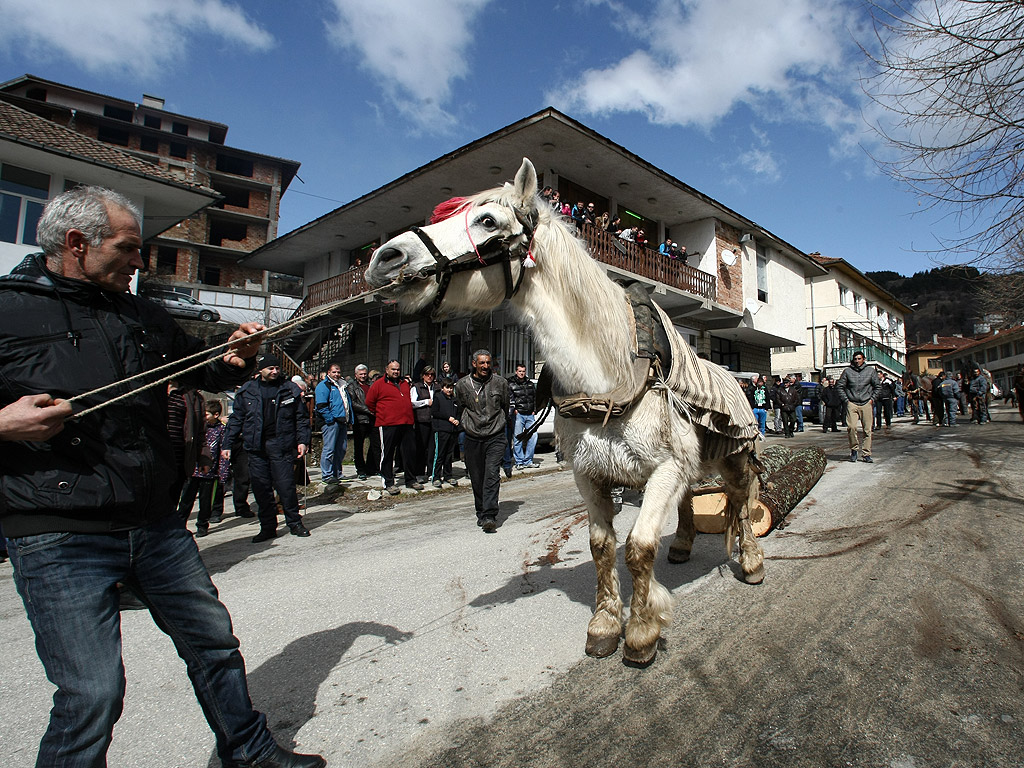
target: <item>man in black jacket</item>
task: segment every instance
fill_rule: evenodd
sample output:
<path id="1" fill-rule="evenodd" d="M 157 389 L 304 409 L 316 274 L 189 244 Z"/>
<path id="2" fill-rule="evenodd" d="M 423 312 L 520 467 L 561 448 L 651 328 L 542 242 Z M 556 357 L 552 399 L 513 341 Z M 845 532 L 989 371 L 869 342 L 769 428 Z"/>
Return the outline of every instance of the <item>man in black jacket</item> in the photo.
<path id="1" fill-rule="evenodd" d="M 299 511 L 295 475 L 295 461 L 305 456 L 311 437 L 308 411 L 302 400 L 302 393 L 297 385 L 281 376 L 280 361 L 274 354 L 266 354 L 259 359 L 259 376 L 245 383 L 237 392 L 223 439 L 223 457 L 229 460 L 232 447 L 239 443 L 248 455 L 250 481 L 257 504 L 261 530 L 251 541 L 258 543 L 277 537 L 277 504 L 273 493 L 277 490 L 286 521 L 292 535 L 306 538 L 310 535 L 303 523 Z"/>
<path id="2" fill-rule="evenodd" d="M 374 424 L 374 418 L 366 404 L 366 394 L 369 390 L 368 369 L 365 364 L 358 364 L 354 371 L 354 377 L 346 386 L 351 403 L 354 417 L 352 441 L 354 462 L 359 480 L 366 480 L 368 476 L 378 474 L 380 467 L 380 448 L 379 439 Z M 364 457 L 364 443 L 367 447 Z"/>
<path id="3" fill-rule="evenodd" d="M 541 466 L 534 462 L 534 453 L 538 437 L 534 432 L 525 443 L 515 437 L 531 427 L 536 420 L 536 388 L 533 382 L 527 377 L 525 365 L 517 365 L 514 376 L 508 378 L 512 408 L 513 427 L 512 444 L 515 469 L 522 470 Z"/>
<path id="4" fill-rule="evenodd" d="M 49 726 L 39 745 L 38 765 L 103 765 L 125 692 L 118 610 L 118 583 L 128 584 L 146 603 L 183 658 L 225 767 L 316 768 L 325 764 L 319 756 L 294 754 L 277 747 L 264 716 L 251 707 L 243 663 L 226 608 L 221 604 L 192 537 L 176 514 L 172 490 L 178 472 L 166 424 L 166 385 L 124 380 L 157 367 L 202 352 L 202 342 L 186 336 L 164 309 L 126 292 L 141 262 L 140 214 L 126 198 L 104 189 L 80 187 L 55 197 L 45 208 L 36 230 L 44 253 L 27 257 L 11 274 L 0 279 L 0 463 L 4 476 L 0 511 L 18 589 L 37 639 L 36 648 L 49 680 L 57 687 Z M 249 375 L 259 342 L 246 338 L 262 326 L 247 323 L 232 334 L 233 349 L 196 371 L 178 375 L 179 384 L 216 391 L 233 386 Z M 70 420 L 72 414 L 124 394 L 123 403 Z M 116 386 L 72 406 L 68 399 L 112 384 Z"/>

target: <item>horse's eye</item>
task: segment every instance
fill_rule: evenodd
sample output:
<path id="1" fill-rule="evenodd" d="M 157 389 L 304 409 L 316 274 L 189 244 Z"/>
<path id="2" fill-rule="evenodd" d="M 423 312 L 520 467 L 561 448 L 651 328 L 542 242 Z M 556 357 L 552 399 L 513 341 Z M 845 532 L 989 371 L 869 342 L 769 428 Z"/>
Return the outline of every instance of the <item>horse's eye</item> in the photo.
<path id="1" fill-rule="evenodd" d="M 493 216 L 489 214 L 485 214 L 478 219 L 478 223 L 482 226 L 487 229 L 492 230 L 497 228 L 497 222 Z"/>

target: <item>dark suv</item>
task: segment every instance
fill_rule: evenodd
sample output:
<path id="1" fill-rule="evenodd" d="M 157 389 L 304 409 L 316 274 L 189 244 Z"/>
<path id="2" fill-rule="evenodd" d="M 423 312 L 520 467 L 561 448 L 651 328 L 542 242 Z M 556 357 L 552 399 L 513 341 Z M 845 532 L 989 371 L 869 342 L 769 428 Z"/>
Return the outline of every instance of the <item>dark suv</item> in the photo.
<path id="1" fill-rule="evenodd" d="M 819 383 L 804 381 L 800 381 L 803 397 L 802 404 L 804 420 L 818 423 L 820 419 L 819 397 L 815 394 Z"/>

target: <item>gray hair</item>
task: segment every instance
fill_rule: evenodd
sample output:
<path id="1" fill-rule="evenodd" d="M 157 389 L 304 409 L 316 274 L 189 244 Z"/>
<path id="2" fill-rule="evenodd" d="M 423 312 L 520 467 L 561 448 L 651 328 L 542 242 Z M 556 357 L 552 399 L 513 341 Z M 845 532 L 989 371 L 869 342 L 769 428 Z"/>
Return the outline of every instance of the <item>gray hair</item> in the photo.
<path id="1" fill-rule="evenodd" d="M 67 232 L 72 229 L 81 230 L 91 246 L 99 246 L 103 240 L 114 234 L 109 221 L 108 207 L 123 209 L 133 217 L 141 229 L 142 216 L 138 208 L 124 196 L 107 188 L 92 186 L 79 186 L 59 194 L 46 204 L 37 226 L 37 242 L 47 256 L 60 256 Z"/>
<path id="2" fill-rule="evenodd" d="M 475 363 L 480 356 L 485 355 L 489 357 L 493 357 L 488 349 L 478 349 L 472 353 L 472 361 Z"/>
<path id="3" fill-rule="evenodd" d="M 364 370 L 368 371 L 368 367 L 364 364 L 358 364 L 354 369 L 357 374 L 360 371 L 364 371 Z"/>

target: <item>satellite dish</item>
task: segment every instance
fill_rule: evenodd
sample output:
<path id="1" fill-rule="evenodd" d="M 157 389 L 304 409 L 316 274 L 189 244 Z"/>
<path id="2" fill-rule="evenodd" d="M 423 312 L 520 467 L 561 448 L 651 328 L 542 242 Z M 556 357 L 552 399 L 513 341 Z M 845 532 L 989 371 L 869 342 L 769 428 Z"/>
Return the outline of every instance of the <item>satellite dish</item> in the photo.
<path id="1" fill-rule="evenodd" d="M 888 325 L 882 317 L 878 317 L 876 320 L 876 323 L 880 331 L 884 332 L 888 331 Z"/>
<path id="2" fill-rule="evenodd" d="M 721 253 L 721 259 L 724 264 L 728 266 L 732 266 L 736 263 L 737 257 L 735 253 L 731 250 L 723 249 Z"/>

